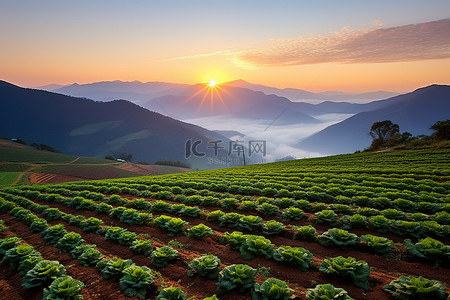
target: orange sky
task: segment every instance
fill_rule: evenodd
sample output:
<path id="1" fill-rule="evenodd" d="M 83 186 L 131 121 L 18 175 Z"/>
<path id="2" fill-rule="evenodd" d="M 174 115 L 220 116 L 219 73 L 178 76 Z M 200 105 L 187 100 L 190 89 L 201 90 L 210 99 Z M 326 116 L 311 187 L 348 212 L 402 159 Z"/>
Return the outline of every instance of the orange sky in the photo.
<path id="1" fill-rule="evenodd" d="M 287 1 L 283 7 L 268 1 L 231 1 L 222 3 L 195 1 L 190 2 L 176 1 L 170 5 L 162 0 L 144 4 L 138 1 L 118 2 L 114 4 L 104 0 L 95 2 L 77 1 L 36 3 L 32 1 L 12 2 L 3 5 L 0 15 L 0 25 L 3 29 L 0 53 L 0 79 L 24 86 L 34 87 L 52 83 L 65 84 L 115 80 L 162 81 L 193 84 L 213 79 L 219 82 L 241 79 L 254 83 L 282 88 L 289 87 L 317 91 L 336 90 L 350 92 L 358 92 L 382 90 L 397 92 L 405 92 L 434 83 L 450 85 L 450 20 L 445 12 L 450 10 L 450 1 L 432 1 L 434 5 L 420 1 L 409 1 L 406 8 L 403 2 L 379 1 L 377 5 L 346 0 L 339 5 L 331 1 L 323 7 L 306 1 Z M 400 15 L 393 12 L 401 7 L 404 13 Z M 352 4 L 351 12 L 344 6 Z"/>

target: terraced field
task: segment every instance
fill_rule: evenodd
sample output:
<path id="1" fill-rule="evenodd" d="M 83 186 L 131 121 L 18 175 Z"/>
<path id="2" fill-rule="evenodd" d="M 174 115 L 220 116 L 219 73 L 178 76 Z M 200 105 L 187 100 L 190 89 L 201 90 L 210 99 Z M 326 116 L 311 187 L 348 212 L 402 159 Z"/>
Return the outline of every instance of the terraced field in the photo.
<path id="1" fill-rule="evenodd" d="M 57 184 L 0 188 L 0 218 L 4 220 L 0 253 L 4 258 L 0 268 L 0 293 L 13 299 L 40 299 L 54 280 L 63 279 L 86 299 L 124 299 L 130 296 L 142 299 L 204 299 L 215 295 L 219 299 L 379 299 L 389 299 L 396 295 L 407 295 L 411 299 L 420 292 L 423 299 L 444 299 L 448 297 L 450 250 L 450 150 L 425 150 L 381 153 L 364 153 L 226 169 L 159 176 Z M 48 278 L 37 278 L 36 270 L 49 260 L 64 270 Z M 17 248 L 27 244 L 35 250 L 35 260 L 27 254 L 19 256 Z M 326 294 L 328 298 L 318 298 Z M 30 287 L 29 282 L 37 283 Z"/>

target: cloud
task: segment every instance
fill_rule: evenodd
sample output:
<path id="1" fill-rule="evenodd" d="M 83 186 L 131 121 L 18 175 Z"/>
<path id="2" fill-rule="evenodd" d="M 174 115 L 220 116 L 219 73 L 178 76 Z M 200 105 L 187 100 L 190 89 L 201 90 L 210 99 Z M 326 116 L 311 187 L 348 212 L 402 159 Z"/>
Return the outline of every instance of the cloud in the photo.
<path id="1" fill-rule="evenodd" d="M 235 52 L 233 61 L 242 66 L 263 66 L 296 65 L 327 63 L 379 63 L 398 62 L 450 58 L 450 18 L 431 22 L 388 28 L 356 31 L 346 28 L 340 31 L 325 36 L 303 37 L 295 39 L 277 40 L 268 46 L 258 49 L 246 50 Z"/>

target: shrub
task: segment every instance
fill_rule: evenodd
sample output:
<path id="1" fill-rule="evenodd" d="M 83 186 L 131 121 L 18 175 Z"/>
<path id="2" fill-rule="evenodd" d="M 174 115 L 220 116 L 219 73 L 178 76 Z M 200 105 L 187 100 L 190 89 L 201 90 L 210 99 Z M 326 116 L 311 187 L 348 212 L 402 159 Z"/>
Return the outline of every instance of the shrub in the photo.
<path id="1" fill-rule="evenodd" d="M 131 297 L 135 296 L 142 300 L 145 299 L 146 289 L 154 282 L 154 278 L 151 274 L 151 270 L 144 266 L 137 266 L 133 265 L 124 269 L 122 272 L 123 275 L 119 282 L 120 288 L 126 296 Z"/>
<path id="2" fill-rule="evenodd" d="M 307 299 L 310 300 L 352 300 L 354 299 L 349 296 L 348 297 L 347 291 L 341 288 L 335 288 L 333 285 L 329 284 L 319 284 L 321 285 L 317 285 L 314 289 L 308 289 L 306 295 Z"/>
<path id="3" fill-rule="evenodd" d="M 216 279 L 221 271 L 220 266 L 221 262 L 219 258 L 213 255 L 209 254 L 195 259 L 188 265 L 189 269 L 187 273 L 188 276 L 198 275 L 210 279 Z"/>
<path id="4" fill-rule="evenodd" d="M 186 293 L 181 290 L 180 288 L 176 287 L 167 287 L 169 288 L 164 288 L 158 295 L 156 299 L 157 300 L 186 300 Z"/>
<path id="5" fill-rule="evenodd" d="M 156 267 L 161 268 L 166 266 L 168 262 L 178 257 L 178 251 L 169 246 L 165 246 L 163 247 L 158 247 L 151 253 L 152 262 Z"/>
<path id="6" fill-rule="evenodd" d="M 234 264 L 224 268 L 219 274 L 219 278 L 216 284 L 218 288 L 217 293 L 219 296 L 232 290 L 237 289 L 239 293 L 242 293 L 249 289 L 253 287 L 254 283 L 254 278 L 256 274 L 257 270 L 250 267 L 250 266 L 243 264 Z"/>
<path id="7" fill-rule="evenodd" d="M 405 243 L 408 247 L 408 252 L 415 256 L 433 261 L 435 267 L 438 267 L 440 264 L 444 266 L 448 265 L 450 258 L 450 246 L 448 246 L 439 241 L 429 237 L 419 240 L 419 243 L 414 244 L 408 239 L 405 240 Z"/>
<path id="8" fill-rule="evenodd" d="M 392 251 L 393 247 L 393 242 L 389 239 L 384 237 L 376 236 L 369 234 L 365 234 L 367 235 L 362 235 L 360 238 L 362 242 L 379 254 L 384 254 Z"/>
<path id="9" fill-rule="evenodd" d="M 283 210 L 282 217 L 283 218 L 287 220 L 293 220 L 297 221 L 301 219 L 303 215 L 304 211 L 299 208 L 295 207 L 289 207 Z"/>
<path id="10" fill-rule="evenodd" d="M 331 228 L 322 234 L 318 236 L 318 241 L 321 245 L 326 246 L 330 246 L 334 245 L 341 246 L 350 246 L 359 243 L 359 239 L 357 235 L 349 232 L 345 230 L 336 228 Z"/>
<path id="11" fill-rule="evenodd" d="M 140 254 L 142 254 L 146 256 L 150 256 L 153 250 L 152 247 L 152 241 L 150 240 L 143 240 L 137 239 L 133 241 L 130 247 L 132 250 Z"/>
<path id="12" fill-rule="evenodd" d="M 275 221 L 276 220 L 272 220 L 265 222 L 262 227 L 262 232 L 263 234 L 272 235 L 279 234 L 285 227 L 285 225 L 283 223 Z"/>
<path id="13" fill-rule="evenodd" d="M 259 299 L 264 300 L 286 300 L 291 299 L 295 297 L 292 293 L 293 291 L 285 282 L 275 278 L 269 278 L 260 285 L 256 282 L 254 286 L 254 291 L 252 299 L 257 300 Z"/>
<path id="14" fill-rule="evenodd" d="M 313 263 L 313 256 L 311 252 L 301 247 L 281 246 L 273 251 L 273 257 L 275 261 L 288 263 L 300 269 L 301 271 L 306 272 Z"/>
<path id="15" fill-rule="evenodd" d="M 80 234 L 73 232 L 72 232 L 65 234 L 57 243 L 57 245 L 65 252 L 69 252 L 73 250 L 76 247 L 83 243 L 84 241 Z"/>
<path id="16" fill-rule="evenodd" d="M 392 281 L 387 285 L 383 287 L 383 290 L 387 292 L 395 299 L 425 299 L 446 299 L 445 294 L 446 290 L 444 285 L 442 282 L 434 280 L 430 280 L 420 276 L 417 278 L 413 276 L 401 276 L 397 279 Z"/>
<path id="17" fill-rule="evenodd" d="M 26 274 L 23 278 L 22 285 L 27 289 L 36 287 L 47 286 L 53 281 L 57 278 L 62 276 L 66 274 L 64 266 L 57 261 L 43 260 L 39 262 L 29 271 Z"/>
<path id="18" fill-rule="evenodd" d="M 293 229 L 297 231 L 294 235 L 293 238 L 293 239 L 302 240 L 316 240 L 317 238 L 317 232 L 315 228 L 311 225 L 306 225 L 304 226 L 294 226 Z"/>
<path id="19" fill-rule="evenodd" d="M 368 290 L 368 279 L 370 274 L 370 270 L 369 266 L 366 262 L 362 260 L 358 261 L 352 257 L 345 258 L 340 256 L 333 258 L 325 258 L 319 268 L 319 271 L 328 274 L 335 274 L 341 276 L 348 277 L 352 278 L 355 286 Z"/>
<path id="20" fill-rule="evenodd" d="M 84 299 L 82 295 L 79 294 L 80 290 L 85 286 L 81 281 L 73 279 L 71 276 L 66 275 L 58 278 L 53 281 L 48 288 L 44 288 L 43 295 L 43 300 L 59 299 L 63 299 L 80 300 Z"/>
<path id="21" fill-rule="evenodd" d="M 46 244 L 51 244 L 49 245 L 56 244 L 67 232 L 65 229 L 64 225 L 60 224 L 58 224 L 53 226 L 49 227 L 42 232 L 42 234 L 45 240 L 46 240 Z"/>
<path id="22" fill-rule="evenodd" d="M 255 255 L 261 255 L 268 259 L 272 258 L 272 253 L 274 245 L 271 242 L 271 241 L 261 236 L 251 235 L 247 235 L 244 241 L 239 248 L 241 255 L 243 259 L 249 260 L 253 259 Z"/>
<path id="23" fill-rule="evenodd" d="M 206 236 L 213 235 L 214 233 L 212 229 L 202 223 L 192 227 L 189 229 L 188 230 L 187 236 L 190 237 L 194 237 L 200 239 L 202 239 L 206 237 Z"/>

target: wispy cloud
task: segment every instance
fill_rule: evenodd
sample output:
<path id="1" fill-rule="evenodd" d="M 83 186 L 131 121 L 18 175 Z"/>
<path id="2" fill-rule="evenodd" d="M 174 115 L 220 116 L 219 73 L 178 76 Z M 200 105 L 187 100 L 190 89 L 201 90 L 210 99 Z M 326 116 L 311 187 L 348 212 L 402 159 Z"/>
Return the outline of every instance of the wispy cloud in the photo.
<path id="1" fill-rule="evenodd" d="M 398 62 L 433 59 L 450 58 L 450 18 L 437 21 L 389 28 L 353 31 L 347 28 L 326 36 L 302 37 L 296 39 L 278 40 L 266 47 L 236 52 L 233 60 L 243 65 L 265 66 L 280 65 L 297 65 L 333 62 L 340 63 L 377 63 Z"/>

